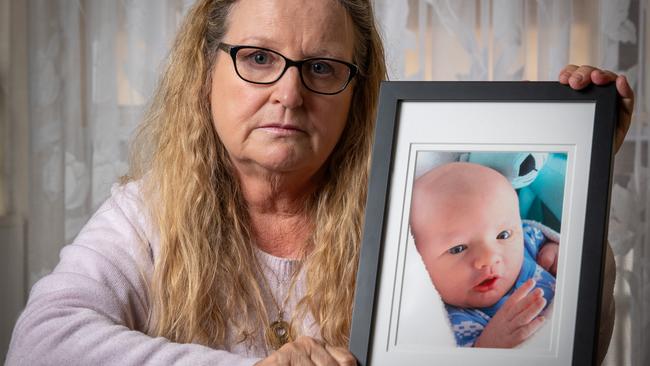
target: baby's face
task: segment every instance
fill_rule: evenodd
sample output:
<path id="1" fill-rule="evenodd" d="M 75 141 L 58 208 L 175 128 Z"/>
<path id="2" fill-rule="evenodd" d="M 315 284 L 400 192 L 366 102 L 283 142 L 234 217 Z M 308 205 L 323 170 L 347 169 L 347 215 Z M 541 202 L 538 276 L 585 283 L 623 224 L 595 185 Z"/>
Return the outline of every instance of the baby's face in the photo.
<path id="1" fill-rule="evenodd" d="M 454 165 L 453 169 L 447 169 L 442 176 L 424 183 L 415 182 L 411 215 L 411 228 L 419 251 L 434 285 L 446 303 L 460 307 L 484 307 L 494 305 L 514 284 L 520 271 L 523 259 L 523 237 L 517 197 L 509 182 L 498 173 L 483 167 L 477 168 L 471 164 Z"/>

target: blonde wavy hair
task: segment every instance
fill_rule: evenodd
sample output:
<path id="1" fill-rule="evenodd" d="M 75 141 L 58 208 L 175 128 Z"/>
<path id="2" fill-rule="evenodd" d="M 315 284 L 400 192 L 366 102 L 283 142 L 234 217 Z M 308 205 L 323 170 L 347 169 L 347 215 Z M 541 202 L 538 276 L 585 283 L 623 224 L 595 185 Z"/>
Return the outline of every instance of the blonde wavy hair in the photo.
<path id="1" fill-rule="evenodd" d="M 257 278 L 249 214 L 226 151 L 213 126 L 210 109 L 211 73 L 219 43 L 226 31 L 233 0 L 199 0 L 186 16 L 170 54 L 168 63 L 149 109 L 132 145 L 131 169 L 123 182 L 138 180 L 152 220 L 160 235 L 160 253 L 156 260 L 149 294 L 152 311 L 149 333 L 183 343 L 192 342 L 212 346 L 223 346 L 226 342 L 226 329 L 231 329 L 239 342 L 255 340 L 261 325 L 268 325 L 268 319 Z M 360 67 L 360 73 L 355 80 L 352 103 L 344 133 L 325 164 L 323 182 L 306 206 L 315 228 L 310 239 L 311 246 L 305 259 L 307 290 L 292 321 L 310 312 L 321 329 L 322 338 L 331 345 L 344 346 L 348 344 L 351 315 L 367 185 L 369 161 L 380 82 L 386 77 L 384 53 L 374 20 L 370 0 L 339 0 L 353 20 L 355 32 L 354 63 Z"/>

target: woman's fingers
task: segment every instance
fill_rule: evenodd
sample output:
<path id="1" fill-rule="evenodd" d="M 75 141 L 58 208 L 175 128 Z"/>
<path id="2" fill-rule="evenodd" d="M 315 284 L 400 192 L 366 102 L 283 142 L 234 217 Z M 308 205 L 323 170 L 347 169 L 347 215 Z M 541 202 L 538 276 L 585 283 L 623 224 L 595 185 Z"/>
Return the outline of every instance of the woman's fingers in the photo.
<path id="1" fill-rule="evenodd" d="M 618 75 L 608 70 L 602 70 L 589 65 L 583 65 L 579 66 L 573 65 L 567 65 L 559 74 L 558 79 L 560 83 L 570 85 L 572 88 L 577 90 L 582 89 L 590 84 L 603 85 L 615 81 Z"/>
<path id="2" fill-rule="evenodd" d="M 608 70 L 606 70 L 594 69 L 591 73 L 591 79 L 594 84 L 598 85 L 602 85 L 607 84 L 613 82 L 617 79 L 617 74 Z"/>
<path id="3" fill-rule="evenodd" d="M 345 348 L 329 346 L 323 342 L 307 336 L 301 336 L 294 341 L 286 344 L 266 358 L 257 363 L 258 366 L 356 366 L 356 360 L 352 354 Z"/>
<path id="4" fill-rule="evenodd" d="M 618 109 L 618 123 L 616 128 L 615 145 L 615 153 L 619 150 L 622 145 L 627 132 L 631 123 L 634 106 L 634 93 L 625 76 L 617 74 L 608 70 L 602 70 L 589 65 L 584 65 L 580 66 L 569 64 L 562 69 L 558 76 L 558 79 L 560 83 L 569 85 L 572 89 L 580 90 L 592 83 L 598 85 L 602 85 L 614 82 L 618 93 L 620 97 L 620 101 Z"/>
<path id="5" fill-rule="evenodd" d="M 578 90 L 582 89 L 592 83 L 599 84 L 604 84 L 615 80 L 615 77 L 611 78 L 611 74 L 604 73 L 600 70 L 590 65 L 583 65 L 579 66 L 570 64 L 563 68 L 558 77 L 558 81 L 563 84 L 567 84 L 572 88 Z"/>
<path id="6" fill-rule="evenodd" d="M 615 143 L 615 153 L 619 150 L 622 145 L 631 124 L 634 107 L 634 94 L 632 89 L 624 75 L 619 75 L 615 78 L 617 91 L 620 96 L 618 110 L 618 120 L 616 128 Z"/>
<path id="7" fill-rule="evenodd" d="M 566 66 L 560 71 L 558 78 L 559 82 L 563 84 L 568 84 L 570 78 L 572 74 L 578 67 L 578 66 L 571 64 L 570 64 Z"/>
<path id="8" fill-rule="evenodd" d="M 309 345 L 308 349 L 310 361 L 317 366 L 338 366 L 340 365 L 323 343 L 317 341 L 312 338 L 307 337 Z"/>
<path id="9" fill-rule="evenodd" d="M 327 345 L 326 344 L 325 348 L 333 358 L 337 361 L 339 365 L 344 366 L 357 366 L 357 360 L 348 349 L 340 347 L 335 347 Z"/>
<path id="10" fill-rule="evenodd" d="M 613 74 L 616 75 L 616 85 L 618 93 L 620 94 L 623 99 L 628 99 L 632 101 L 632 105 L 633 105 L 634 95 L 633 91 L 627 80 L 627 78 L 623 75 L 619 75 Z M 632 112 L 632 108 L 630 108 L 629 111 Z"/>
<path id="11" fill-rule="evenodd" d="M 592 72 L 596 69 L 594 67 L 587 65 L 582 65 L 577 68 L 572 74 L 569 79 L 569 85 L 574 89 L 579 90 L 584 88 L 593 82 L 591 76 Z"/>
<path id="12" fill-rule="evenodd" d="M 305 365 L 326 366 L 339 366 L 339 364 L 332 355 L 328 352 L 324 343 L 311 337 L 302 336 L 295 340 L 297 341 L 292 342 L 295 347 L 298 348 L 295 353 L 307 356 L 307 359 L 311 362 L 306 362 L 302 356 L 301 361 L 305 362 Z M 302 365 L 302 363 L 297 363 L 297 365 Z"/>

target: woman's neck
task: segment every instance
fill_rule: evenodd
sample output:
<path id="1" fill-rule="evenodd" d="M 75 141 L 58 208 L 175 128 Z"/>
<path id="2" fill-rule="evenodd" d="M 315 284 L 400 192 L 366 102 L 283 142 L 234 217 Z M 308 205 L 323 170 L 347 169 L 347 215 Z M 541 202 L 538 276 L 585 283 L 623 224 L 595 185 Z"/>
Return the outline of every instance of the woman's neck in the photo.
<path id="1" fill-rule="evenodd" d="M 240 182 L 244 198 L 247 204 L 253 232 L 255 243 L 261 250 L 275 256 L 286 258 L 302 258 L 305 253 L 308 240 L 313 230 L 310 214 L 306 208 L 306 203 L 317 187 L 315 178 L 299 180 L 294 176 L 272 175 L 265 176 L 240 174 Z"/>

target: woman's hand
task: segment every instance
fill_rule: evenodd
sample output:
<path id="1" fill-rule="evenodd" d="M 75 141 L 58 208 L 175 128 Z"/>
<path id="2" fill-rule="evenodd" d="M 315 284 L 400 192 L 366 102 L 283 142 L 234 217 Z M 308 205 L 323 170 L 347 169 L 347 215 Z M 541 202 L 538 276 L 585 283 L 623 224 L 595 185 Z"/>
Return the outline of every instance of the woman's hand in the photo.
<path id="1" fill-rule="evenodd" d="M 286 344 L 266 358 L 256 363 L 256 366 L 269 366 L 273 365 L 292 366 L 322 366 L 356 366 L 357 362 L 354 356 L 345 348 L 329 346 L 320 341 L 310 337 L 305 336 L 301 336 L 294 341 Z"/>
<path id="2" fill-rule="evenodd" d="M 546 301 L 543 295 L 543 290 L 539 289 L 534 289 L 535 280 L 529 279 L 513 293 L 488 323 L 475 343 L 473 347 L 496 348 L 511 348 L 517 346 L 527 339 L 539 329 L 544 324 L 544 317 L 539 315 L 546 305 Z"/>
<path id="3" fill-rule="evenodd" d="M 616 130 L 615 143 L 614 147 L 616 153 L 620 148 L 631 123 L 632 114 L 634 107 L 634 94 L 625 77 L 609 71 L 600 69 L 587 65 L 578 66 L 569 64 L 559 73 L 559 82 L 566 85 L 568 84 L 571 88 L 578 90 L 582 89 L 592 83 L 598 85 L 603 85 L 611 82 L 615 82 L 618 93 L 621 98 L 620 101 L 618 115 L 618 124 Z"/>

